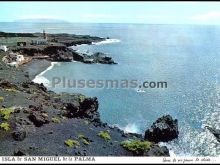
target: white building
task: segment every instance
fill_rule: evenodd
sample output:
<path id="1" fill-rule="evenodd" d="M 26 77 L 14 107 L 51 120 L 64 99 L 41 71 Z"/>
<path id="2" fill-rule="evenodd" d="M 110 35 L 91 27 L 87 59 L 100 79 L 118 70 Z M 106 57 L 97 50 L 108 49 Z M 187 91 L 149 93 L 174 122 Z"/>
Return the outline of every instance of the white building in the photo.
<path id="1" fill-rule="evenodd" d="M 2 50 L 6 52 L 8 50 L 7 46 L 3 45 L 0 45 L 0 50 Z"/>
<path id="2" fill-rule="evenodd" d="M 32 44 L 35 45 L 43 45 L 47 44 L 47 39 L 35 39 L 37 40 L 32 40 Z"/>
<path id="3" fill-rule="evenodd" d="M 18 67 L 20 62 L 24 61 L 25 60 L 23 55 L 21 55 L 13 53 L 9 53 L 9 54 L 3 57 L 2 60 L 3 62 L 12 67 Z"/>

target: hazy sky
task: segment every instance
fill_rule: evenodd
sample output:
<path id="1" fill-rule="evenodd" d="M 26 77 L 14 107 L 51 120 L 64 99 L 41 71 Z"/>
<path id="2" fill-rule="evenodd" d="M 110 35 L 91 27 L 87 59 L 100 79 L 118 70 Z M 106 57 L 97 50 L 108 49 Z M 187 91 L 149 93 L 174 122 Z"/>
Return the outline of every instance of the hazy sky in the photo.
<path id="1" fill-rule="evenodd" d="M 220 2 L 152 2 L 87 2 L 9 2 L 0 2 L 0 22 L 10 22 L 19 19 L 40 18 L 44 18 L 59 19 L 71 22 L 100 23 L 145 23 L 168 24 L 220 24 Z"/>

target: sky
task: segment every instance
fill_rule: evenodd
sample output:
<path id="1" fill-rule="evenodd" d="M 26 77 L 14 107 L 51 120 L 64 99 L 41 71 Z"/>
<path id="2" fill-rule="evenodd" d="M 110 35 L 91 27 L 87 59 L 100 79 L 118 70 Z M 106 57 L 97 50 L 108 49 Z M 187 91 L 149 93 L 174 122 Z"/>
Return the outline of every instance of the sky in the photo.
<path id="1" fill-rule="evenodd" d="M 4 1 L 6 2 L 0 2 L 0 22 L 12 22 L 21 19 L 57 19 L 75 23 L 137 23 L 160 24 L 203 24 L 220 25 L 220 2 L 198 2 L 196 1 L 166 2 L 160 1 L 162 2 L 145 2 L 141 1 L 137 2 L 133 1 L 123 2 L 103 2 L 99 1 L 93 2 L 89 1 L 85 2 L 60 2 L 39 2 L 10 2 Z"/>

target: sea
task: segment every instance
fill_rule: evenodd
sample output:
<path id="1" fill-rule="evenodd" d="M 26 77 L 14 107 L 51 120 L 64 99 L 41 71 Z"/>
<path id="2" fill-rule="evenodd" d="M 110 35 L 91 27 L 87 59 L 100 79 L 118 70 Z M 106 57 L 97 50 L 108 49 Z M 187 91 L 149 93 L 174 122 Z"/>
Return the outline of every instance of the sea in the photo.
<path id="1" fill-rule="evenodd" d="M 115 125 L 128 132 L 143 133 L 158 118 L 164 115 L 170 114 L 173 118 L 178 119 L 179 138 L 167 143 L 162 143 L 159 145 L 165 145 L 171 150 L 171 155 L 184 156 L 220 156 L 220 147 L 219 143 L 216 139 L 204 126 L 210 126 L 220 130 L 220 26 L 208 25 L 138 24 L 106 24 L 98 23 L 96 24 L 76 23 L 13 23 L 0 23 L 0 31 L 13 32 L 41 32 L 44 30 L 48 33 L 65 33 L 103 37 L 110 37 L 105 42 L 95 43 L 91 45 L 81 45 L 73 48 L 81 52 L 93 53 L 98 52 L 102 52 L 112 57 L 119 64 L 115 65 L 93 64 L 86 64 L 79 62 L 57 63 L 53 63 L 48 69 L 37 76 L 34 81 L 39 83 L 43 82 L 49 89 L 56 92 L 81 93 L 87 96 L 98 98 L 101 120 L 111 125 Z M 74 80 L 126 80 L 155 81 L 153 82 L 163 81 L 167 82 L 167 88 L 148 88 L 141 92 L 135 89 L 131 88 L 124 89 L 120 88 L 115 89 L 103 88 L 65 88 L 61 86 L 54 88 L 50 85 L 54 76 Z"/>

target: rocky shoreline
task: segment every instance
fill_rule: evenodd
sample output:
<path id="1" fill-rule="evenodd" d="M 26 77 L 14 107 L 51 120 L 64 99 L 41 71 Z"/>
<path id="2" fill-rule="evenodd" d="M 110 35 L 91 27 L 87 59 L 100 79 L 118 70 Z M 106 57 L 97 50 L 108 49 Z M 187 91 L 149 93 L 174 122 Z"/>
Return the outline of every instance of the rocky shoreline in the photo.
<path id="1" fill-rule="evenodd" d="M 159 146 L 157 142 L 166 142 L 174 139 L 178 137 L 178 122 L 169 115 L 164 116 L 158 119 L 150 128 L 146 128 L 145 135 L 131 133 L 127 133 L 117 127 L 113 127 L 101 121 L 98 109 L 99 105 L 97 98 L 90 98 L 80 94 L 74 94 L 62 93 L 58 94 L 52 91 L 48 91 L 46 87 L 42 84 L 37 84 L 31 81 L 35 76 L 47 68 L 50 62 L 41 59 L 39 60 L 33 60 L 29 63 L 17 68 L 7 66 L 4 62 L 0 61 L 0 142 L 0 156 L 19 156 L 28 155 L 32 156 L 36 155 L 41 156 L 62 156 L 66 155 L 71 156 L 169 156 L 169 150 L 164 146 Z M 4 57 L 6 53 L 0 53 L 0 60 Z M 73 44 L 73 40 L 64 44 Z"/>
<path id="2" fill-rule="evenodd" d="M 25 37 L 29 37 L 31 41 L 27 42 L 25 40 L 21 42 L 17 42 L 17 45 L 13 45 L 8 48 L 14 53 L 23 55 L 27 57 L 30 57 L 34 59 L 46 59 L 50 61 L 62 62 L 66 62 L 77 61 L 89 64 L 95 63 L 108 64 L 117 64 L 111 57 L 101 52 L 95 52 L 95 53 L 91 55 L 84 53 L 77 52 L 77 51 L 72 49 L 71 47 L 83 44 L 91 44 L 96 43 L 107 40 L 109 38 L 104 38 L 96 37 L 85 35 L 61 34 L 47 34 L 46 39 L 43 38 L 43 34 L 41 33 L 7 33 L 1 32 L 0 37 L 9 37 L 11 36 L 15 38 L 15 36 L 20 38 Z"/>

